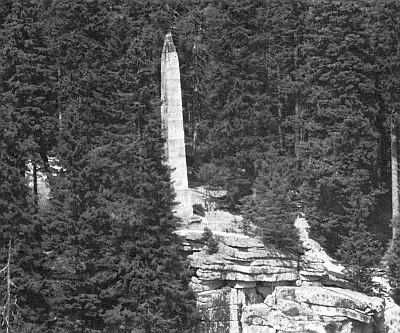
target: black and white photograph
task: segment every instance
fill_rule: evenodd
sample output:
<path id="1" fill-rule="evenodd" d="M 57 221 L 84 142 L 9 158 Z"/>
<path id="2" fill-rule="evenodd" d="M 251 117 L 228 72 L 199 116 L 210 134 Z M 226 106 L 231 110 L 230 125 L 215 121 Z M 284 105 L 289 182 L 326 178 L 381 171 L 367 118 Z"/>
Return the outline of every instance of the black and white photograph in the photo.
<path id="1" fill-rule="evenodd" d="M 0 333 L 400 333 L 400 0 L 0 0 Z"/>

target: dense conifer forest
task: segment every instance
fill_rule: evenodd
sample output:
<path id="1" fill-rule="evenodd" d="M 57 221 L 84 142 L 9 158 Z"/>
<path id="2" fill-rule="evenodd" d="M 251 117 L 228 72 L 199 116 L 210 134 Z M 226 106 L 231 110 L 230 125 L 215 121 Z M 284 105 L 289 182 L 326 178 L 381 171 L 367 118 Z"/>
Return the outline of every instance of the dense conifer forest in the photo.
<path id="1" fill-rule="evenodd" d="M 399 132 L 400 112 L 400 2 L 395 0 L 357 1 L 281 0 L 1 0 L 0 5 L 0 302 L 1 332 L 91 332 L 188 332 L 194 328 L 197 317 L 192 293 L 188 289 L 189 269 L 179 251 L 179 238 L 174 234 L 179 222 L 172 214 L 174 198 L 169 185 L 169 171 L 164 162 L 160 120 L 160 57 L 165 33 L 172 32 L 180 60 L 189 179 L 192 184 L 222 185 L 228 192 L 219 207 L 244 215 L 243 230 L 248 233 L 251 223 L 262 229 L 265 243 L 290 251 L 298 251 L 296 231 L 293 226 L 294 214 L 304 212 L 311 226 L 312 235 L 333 255 L 347 264 L 353 280 L 360 290 L 369 291 L 370 268 L 380 264 L 385 251 L 395 289 L 400 290 L 400 241 L 397 231 L 399 220 L 392 219 L 391 196 L 391 159 L 397 155 L 393 140 Z M 46 203 L 39 197 L 36 178 L 40 171 L 48 175 L 51 188 L 50 198 Z M 28 168 L 32 177 L 33 186 L 28 186 Z"/>

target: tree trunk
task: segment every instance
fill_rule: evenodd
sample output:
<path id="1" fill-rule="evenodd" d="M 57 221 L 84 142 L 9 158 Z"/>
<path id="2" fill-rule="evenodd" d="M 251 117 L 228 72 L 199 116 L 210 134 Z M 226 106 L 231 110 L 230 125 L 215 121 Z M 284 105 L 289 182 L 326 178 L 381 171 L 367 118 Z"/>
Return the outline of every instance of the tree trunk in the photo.
<path id="1" fill-rule="evenodd" d="M 35 207 L 37 210 L 39 201 L 38 198 L 38 180 L 37 171 L 38 173 L 37 166 L 37 165 L 34 161 L 33 164 L 33 187 L 34 201 Z"/>
<path id="2" fill-rule="evenodd" d="M 278 125 L 278 129 L 280 144 L 280 148 L 283 152 L 285 149 L 285 138 L 282 126 L 284 119 L 284 117 L 282 109 L 283 106 L 281 101 L 282 95 L 281 97 L 280 83 L 281 85 L 280 79 L 281 75 L 280 74 L 280 68 L 278 64 L 277 72 L 278 71 L 277 75 L 278 83 L 278 109 L 278 116 L 279 120 Z"/>
<path id="3" fill-rule="evenodd" d="M 301 140 L 301 132 L 300 117 L 301 119 L 300 113 L 299 102 L 297 97 L 296 96 L 295 108 L 294 113 L 295 111 L 294 124 L 294 152 L 297 160 L 299 160 L 299 147 Z"/>
<path id="4" fill-rule="evenodd" d="M 392 241 L 391 248 L 394 242 L 398 235 L 398 231 L 399 207 L 399 202 L 398 179 L 398 152 L 397 148 L 398 134 L 398 126 L 392 118 L 391 127 L 391 164 L 392 186 Z"/>
<path id="5" fill-rule="evenodd" d="M 4 321 L 6 325 L 6 333 L 10 333 L 10 328 L 11 324 L 10 324 L 11 304 L 11 271 L 10 267 L 11 263 L 11 238 L 9 241 L 8 253 L 7 270 L 7 292 L 6 299 L 5 312 L 5 316 Z"/>

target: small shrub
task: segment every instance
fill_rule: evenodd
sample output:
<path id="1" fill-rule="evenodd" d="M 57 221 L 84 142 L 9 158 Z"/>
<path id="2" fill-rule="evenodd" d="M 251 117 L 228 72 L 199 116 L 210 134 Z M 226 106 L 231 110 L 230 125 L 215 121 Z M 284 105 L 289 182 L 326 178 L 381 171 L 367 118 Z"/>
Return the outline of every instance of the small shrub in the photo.
<path id="1" fill-rule="evenodd" d="M 209 239 L 213 237 L 213 234 L 211 230 L 207 227 L 205 227 L 203 232 L 201 240 L 204 242 L 205 242 Z"/>
<path id="2" fill-rule="evenodd" d="M 244 235 L 250 236 L 254 236 L 254 234 L 252 226 L 250 221 L 248 220 L 250 219 L 243 219 L 240 221 L 234 219 L 234 221 L 233 221 L 238 227 Z"/>
<path id="3" fill-rule="evenodd" d="M 202 242 L 203 240 L 207 248 L 206 251 L 206 253 L 210 255 L 218 252 L 219 248 L 218 242 L 215 238 L 212 232 L 209 228 L 205 227 L 204 230 L 202 237 Z"/>
<path id="4" fill-rule="evenodd" d="M 205 217 L 205 211 L 204 207 L 200 204 L 194 204 L 193 207 L 193 213 L 199 216 Z"/>
<path id="5" fill-rule="evenodd" d="M 369 295 L 373 293 L 372 271 L 371 268 L 378 265 L 383 253 L 383 249 L 381 243 L 376 238 L 374 234 L 370 232 L 365 224 L 360 223 L 350 229 L 347 235 L 341 237 L 341 244 L 335 254 L 338 256 L 338 259 L 342 260 L 347 268 L 349 280 L 353 283 L 356 290 Z"/>
<path id="6" fill-rule="evenodd" d="M 328 323 L 325 327 L 325 329 L 327 333 L 334 333 L 339 331 L 340 329 L 340 325 L 339 325 L 335 322 L 332 322 Z"/>
<path id="7" fill-rule="evenodd" d="M 218 252 L 219 248 L 218 242 L 213 236 L 207 243 L 207 253 L 209 254 L 213 254 Z"/>

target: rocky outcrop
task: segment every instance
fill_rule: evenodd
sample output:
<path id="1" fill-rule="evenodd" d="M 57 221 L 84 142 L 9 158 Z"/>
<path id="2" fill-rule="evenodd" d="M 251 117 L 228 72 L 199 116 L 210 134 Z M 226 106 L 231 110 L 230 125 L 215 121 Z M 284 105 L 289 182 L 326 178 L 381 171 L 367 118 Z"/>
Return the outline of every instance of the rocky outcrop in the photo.
<path id="1" fill-rule="evenodd" d="M 276 287 L 273 293 L 266 298 L 263 304 L 258 304 L 247 306 L 243 309 L 241 320 L 243 324 L 243 333 L 266 332 L 304 332 L 367 333 L 384 332 L 384 300 L 376 297 L 369 297 L 357 292 L 339 288 L 319 287 L 305 287 Z"/>
<path id="2" fill-rule="evenodd" d="M 385 301 L 384 320 L 385 332 L 388 333 L 399 333 L 400 331 L 400 306 L 394 303 L 392 299 L 386 297 Z"/>
<path id="3" fill-rule="evenodd" d="M 400 307 L 388 300 L 376 297 L 370 297 L 351 290 L 351 284 L 346 280 L 343 266 L 336 263 L 320 249 L 316 251 L 314 246 L 309 246 L 304 255 L 298 256 L 288 255 L 270 248 L 266 248 L 259 240 L 244 235 L 222 232 L 214 232 L 214 237 L 218 240 L 219 248 L 217 253 L 208 255 L 202 238 L 203 230 L 179 230 L 179 234 L 184 237 L 183 248 L 187 253 L 191 265 L 195 272 L 189 284 L 197 296 L 197 304 L 203 319 L 199 333 L 287 333 L 291 332 L 302 333 L 400 333 Z"/>
<path id="4" fill-rule="evenodd" d="M 183 245 L 185 251 L 193 254 L 189 255 L 191 266 L 196 269 L 196 275 L 200 281 L 224 281 L 253 282 L 275 285 L 325 285 L 342 287 L 350 285 L 342 275 L 327 269 L 323 260 L 307 255 L 297 256 L 285 254 L 271 248 L 267 249 L 261 241 L 244 235 L 222 232 L 215 232 L 215 236 L 219 243 L 219 252 L 210 256 L 200 250 L 205 246 L 201 240 L 203 231 L 197 230 L 180 230 L 179 234 L 185 237 Z"/>

